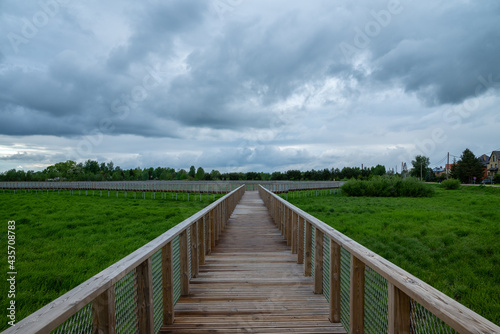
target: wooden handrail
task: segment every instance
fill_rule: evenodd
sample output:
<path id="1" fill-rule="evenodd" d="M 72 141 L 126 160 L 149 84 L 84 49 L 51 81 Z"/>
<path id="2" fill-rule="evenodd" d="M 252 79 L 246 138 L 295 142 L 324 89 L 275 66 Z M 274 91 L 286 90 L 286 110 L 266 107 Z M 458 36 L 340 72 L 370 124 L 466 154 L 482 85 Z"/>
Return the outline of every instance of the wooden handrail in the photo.
<path id="1" fill-rule="evenodd" d="M 305 256 L 304 260 L 305 270 L 305 276 L 310 275 L 311 267 L 310 255 L 311 241 L 307 239 L 311 237 L 310 225 L 314 226 L 316 230 L 321 232 L 337 245 L 348 251 L 351 255 L 351 284 L 362 284 L 363 279 L 360 275 L 365 265 L 369 267 L 386 279 L 389 287 L 389 308 L 388 313 L 390 318 L 388 327 L 391 333 L 405 332 L 401 328 L 409 327 L 409 298 L 413 299 L 448 325 L 460 333 L 482 333 L 487 334 L 500 333 L 500 327 L 471 310 L 409 273 L 329 226 L 320 220 L 288 202 L 265 188 L 260 187 L 259 192 L 266 205 L 274 215 L 275 222 L 280 221 L 282 212 L 275 209 L 281 207 L 292 210 L 298 217 L 299 221 L 305 221 L 306 225 Z M 351 305 L 351 315 L 355 312 L 356 317 L 363 316 L 362 305 L 363 296 L 361 290 L 359 295 L 353 295 L 351 290 L 351 302 L 354 296 L 355 305 Z M 351 330 L 353 325 L 359 330 L 360 319 L 351 319 Z M 338 322 L 338 310 L 332 310 L 332 316 Z M 338 300 L 330 305 L 338 306 Z M 333 280 L 332 284 L 336 284 L 339 288 L 339 283 Z"/>
<path id="2" fill-rule="evenodd" d="M 151 261 L 152 257 L 157 251 L 162 250 L 163 256 L 162 262 L 164 298 L 164 311 L 165 321 L 173 320 L 173 310 L 165 309 L 165 307 L 173 307 L 172 300 L 166 301 L 167 296 L 173 297 L 172 270 L 172 242 L 176 236 L 183 236 L 182 246 L 187 249 L 187 234 L 191 232 L 191 227 L 200 221 L 204 222 L 207 215 L 213 216 L 214 210 L 220 210 L 221 206 L 227 207 L 228 211 L 224 219 L 229 218 L 229 211 L 232 211 L 245 191 L 244 184 L 193 215 L 150 242 L 81 284 L 75 288 L 40 309 L 5 331 L 1 334 L 24 333 L 48 333 L 56 328 L 69 318 L 91 302 L 101 307 L 94 307 L 93 315 L 99 318 L 94 320 L 94 325 L 101 329 L 111 327 L 109 317 L 114 322 L 114 314 L 109 305 L 114 296 L 114 284 L 137 267 L 138 293 L 138 300 L 141 305 L 136 305 L 140 314 L 146 315 L 147 319 L 140 319 L 139 326 L 149 332 L 152 327 L 152 286 Z M 184 264 L 182 268 L 184 272 L 184 282 L 188 265 Z M 226 221 L 216 221 L 215 224 L 224 225 Z M 184 285 L 183 289 L 185 293 L 188 288 Z M 108 333 L 104 329 L 102 333 Z"/>

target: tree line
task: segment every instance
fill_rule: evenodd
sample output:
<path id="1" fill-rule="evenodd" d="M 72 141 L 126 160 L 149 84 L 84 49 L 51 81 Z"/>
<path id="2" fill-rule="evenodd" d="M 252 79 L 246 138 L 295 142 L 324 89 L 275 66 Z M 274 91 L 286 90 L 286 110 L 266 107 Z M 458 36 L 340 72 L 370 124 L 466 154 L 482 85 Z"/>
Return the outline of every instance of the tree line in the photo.
<path id="1" fill-rule="evenodd" d="M 189 170 L 166 167 L 156 167 L 123 169 L 111 162 L 107 163 L 89 159 L 83 163 L 77 163 L 71 160 L 54 164 L 41 171 L 28 171 L 12 169 L 0 174 L 0 181 L 13 181 L 17 182 L 28 181 L 125 181 L 160 180 L 231 181 L 257 180 L 268 181 L 272 180 L 281 181 L 321 181 L 338 180 L 354 178 L 361 179 L 367 179 L 375 175 L 383 175 L 387 173 L 384 166 L 379 165 L 369 168 L 349 167 L 318 170 L 313 169 L 308 171 L 290 170 L 284 172 L 278 171 L 272 173 L 258 172 L 232 172 L 222 173 L 217 170 L 207 172 L 201 167 L 190 166 Z"/>
<path id="2" fill-rule="evenodd" d="M 12 169 L 0 174 L 0 181 L 14 181 L 18 182 L 27 181 L 126 181 L 155 180 L 236 181 L 254 180 L 259 181 L 326 181 L 355 179 L 362 180 L 369 180 L 375 176 L 394 175 L 394 171 L 388 170 L 380 164 L 373 167 L 358 167 L 328 168 L 317 170 L 313 169 L 308 171 L 288 170 L 284 172 L 278 171 L 272 173 L 258 172 L 232 172 L 222 173 L 217 170 L 207 172 L 201 167 L 190 166 L 189 170 L 166 167 L 158 167 L 122 169 L 111 161 L 107 163 L 89 159 L 83 163 L 77 163 L 71 160 L 57 163 L 48 167 L 41 171 L 28 171 Z M 484 171 L 483 166 L 470 150 L 466 149 L 458 161 L 453 162 L 449 177 L 458 179 L 463 183 L 472 183 L 476 176 L 476 182 L 481 182 Z M 412 162 L 412 168 L 408 171 L 403 171 L 399 176 L 412 176 L 427 181 L 438 181 L 446 179 L 446 175 L 436 176 L 430 167 L 430 158 L 418 154 Z M 500 183 L 500 177 L 498 173 L 495 180 Z"/>

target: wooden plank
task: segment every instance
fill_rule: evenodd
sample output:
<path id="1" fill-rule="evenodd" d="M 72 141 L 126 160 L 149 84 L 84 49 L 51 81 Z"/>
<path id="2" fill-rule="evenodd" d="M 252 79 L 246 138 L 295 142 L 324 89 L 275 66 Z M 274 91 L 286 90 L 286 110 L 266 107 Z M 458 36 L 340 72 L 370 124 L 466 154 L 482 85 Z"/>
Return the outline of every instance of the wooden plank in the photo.
<path id="1" fill-rule="evenodd" d="M 189 282 L 190 278 L 189 271 L 188 242 L 188 235 L 185 229 L 179 236 L 180 258 L 180 265 L 181 295 L 186 297 L 189 293 Z"/>
<path id="2" fill-rule="evenodd" d="M 314 294 L 323 294 L 323 233 L 319 229 L 315 229 L 315 252 L 314 257 L 315 255 L 314 262 Z"/>
<path id="3" fill-rule="evenodd" d="M 350 333 L 355 334 L 364 334 L 364 294 L 365 272 L 365 264 L 360 260 L 353 255 L 351 255 L 350 282 Z"/>
<path id="4" fill-rule="evenodd" d="M 163 290 L 163 313 L 164 325 L 170 325 L 174 323 L 175 316 L 174 315 L 174 288 L 173 265 L 173 257 L 172 242 L 170 242 L 162 248 L 162 268 Z"/>
<path id="5" fill-rule="evenodd" d="M 241 332 L 262 333 L 284 333 L 288 332 L 311 333 L 346 333 L 341 324 L 332 324 L 329 320 L 329 305 L 323 295 L 316 295 L 312 293 L 314 283 L 311 277 L 304 277 L 302 266 L 296 263 L 296 256 L 292 254 L 276 225 L 256 193 L 246 192 L 239 204 L 235 208 L 217 245 L 205 260 L 205 265 L 200 266 L 199 276 L 190 280 L 190 295 L 179 299 L 175 307 L 176 322 L 172 325 L 163 327 L 160 333 L 237 333 Z"/>
<path id="6" fill-rule="evenodd" d="M 388 330 L 389 334 L 410 334 L 410 316 L 411 312 L 410 307 L 410 298 L 400 290 L 392 284 L 388 282 Z"/>
<path id="7" fill-rule="evenodd" d="M 304 223 L 304 218 L 301 216 L 299 216 L 298 227 L 298 250 L 297 263 L 299 264 L 303 264 L 304 262 L 304 228 L 305 230 Z"/>
<path id="8" fill-rule="evenodd" d="M 341 319 L 341 252 L 341 247 L 336 243 L 330 239 L 330 278 L 329 295 L 330 313 L 329 318 L 331 322 L 336 323 L 340 323 Z"/>
<path id="9" fill-rule="evenodd" d="M 311 276 L 312 272 L 312 226 L 307 220 L 305 223 L 305 245 L 304 266 L 304 275 L 307 276 Z"/>
<path id="10" fill-rule="evenodd" d="M 153 304 L 153 292 L 152 269 L 152 258 L 149 258 L 137 267 L 136 275 L 137 285 L 137 305 L 136 303 L 138 322 L 138 328 L 140 333 L 150 334 L 154 333 Z"/>
<path id="11" fill-rule="evenodd" d="M 92 303 L 93 333 L 106 334 L 115 334 L 116 319 L 115 316 L 115 298 L 114 287 L 111 287 L 103 293 L 96 298 Z"/>

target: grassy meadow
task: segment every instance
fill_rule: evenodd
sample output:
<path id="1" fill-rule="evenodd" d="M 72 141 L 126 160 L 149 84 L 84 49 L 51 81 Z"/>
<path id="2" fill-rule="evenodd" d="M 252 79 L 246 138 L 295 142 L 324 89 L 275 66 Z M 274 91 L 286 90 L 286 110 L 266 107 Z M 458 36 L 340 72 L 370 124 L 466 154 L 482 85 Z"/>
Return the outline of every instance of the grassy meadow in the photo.
<path id="1" fill-rule="evenodd" d="M 194 202 L 194 194 L 190 194 L 190 202 L 186 194 L 178 194 L 178 200 L 169 193 L 162 199 L 161 193 L 156 193 L 155 198 L 151 198 L 151 193 L 147 193 L 137 192 L 135 200 L 131 190 L 125 199 L 123 191 L 116 198 L 116 192 L 112 191 L 109 198 L 106 190 L 101 198 L 98 190 L 93 197 L 90 190 L 87 197 L 83 190 L 79 196 L 77 190 L 71 196 L 69 192 L 31 192 L 3 193 L 0 189 L 0 213 L 3 229 L 1 233 L 0 248 L 5 252 L 1 266 L 4 277 L 9 270 L 7 260 L 7 223 L 11 220 L 15 220 L 16 246 L 16 323 L 25 317 L 132 252 L 214 201 L 213 195 L 204 194 L 201 201 L 199 194 Z M 7 295 L 8 285 L 6 279 L 2 279 L 2 288 L 1 309 L 6 310 L 8 301 Z M 3 315 L 0 329 L 7 328 L 7 318 Z M 222 195 L 214 195 L 217 200 Z"/>
<path id="2" fill-rule="evenodd" d="M 445 190 L 436 185 L 433 197 L 416 198 L 348 197 L 342 194 L 313 197 L 301 197 L 288 195 L 289 201 L 373 251 L 418 277 L 496 324 L 500 324 L 500 188 L 486 187 L 462 187 L 457 190 Z"/>

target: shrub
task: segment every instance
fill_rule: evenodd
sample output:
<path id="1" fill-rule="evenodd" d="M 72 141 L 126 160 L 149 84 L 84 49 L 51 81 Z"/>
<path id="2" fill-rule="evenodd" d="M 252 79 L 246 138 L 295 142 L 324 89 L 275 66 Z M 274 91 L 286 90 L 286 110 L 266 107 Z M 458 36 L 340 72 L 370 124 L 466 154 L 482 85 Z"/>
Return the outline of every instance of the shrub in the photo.
<path id="1" fill-rule="evenodd" d="M 450 190 L 454 190 L 459 189 L 461 184 L 460 180 L 456 179 L 450 179 L 442 181 L 441 186 L 442 187 L 445 189 Z"/>
<path id="2" fill-rule="evenodd" d="M 433 195 L 434 189 L 422 182 L 414 178 L 403 179 L 396 177 L 375 177 L 368 181 L 364 181 L 352 179 L 345 183 L 342 187 L 342 191 L 349 196 L 387 197 L 429 197 Z"/>

